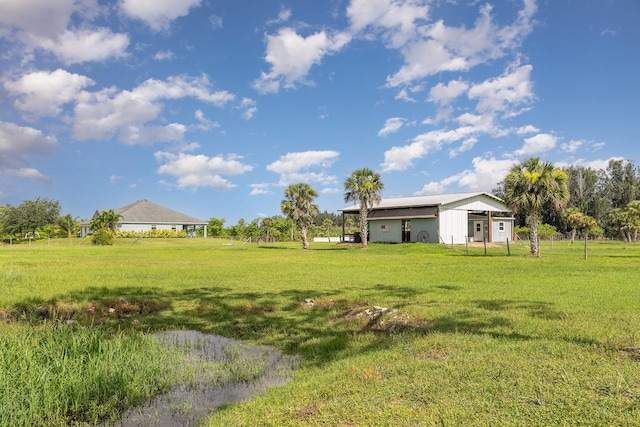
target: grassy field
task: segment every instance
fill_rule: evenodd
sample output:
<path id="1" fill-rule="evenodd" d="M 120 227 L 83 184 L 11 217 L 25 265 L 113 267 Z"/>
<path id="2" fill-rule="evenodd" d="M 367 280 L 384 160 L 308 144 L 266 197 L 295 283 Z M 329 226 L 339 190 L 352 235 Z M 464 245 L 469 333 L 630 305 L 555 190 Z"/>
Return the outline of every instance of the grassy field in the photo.
<path id="1" fill-rule="evenodd" d="M 83 240 L 66 240 L 0 247 L 0 318 L 5 319 L 4 329 L 14 331 L 44 319 L 90 324 L 108 333 L 178 329 L 193 329 L 271 346 L 303 356 L 303 363 L 291 382 L 246 402 L 217 410 L 208 422 L 215 425 L 640 425 L 640 247 L 616 242 L 590 243 L 588 260 L 584 260 L 582 243 L 543 242 L 540 260 L 527 255 L 528 247 L 514 244 L 508 257 L 506 247 L 472 248 L 414 244 L 395 245 L 373 244 L 366 251 L 354 246 L 316 243 L 306 252 L 296 244 L 253 245 L 209 239 L 121 240 L 113 247 L 92 247 Z"/>

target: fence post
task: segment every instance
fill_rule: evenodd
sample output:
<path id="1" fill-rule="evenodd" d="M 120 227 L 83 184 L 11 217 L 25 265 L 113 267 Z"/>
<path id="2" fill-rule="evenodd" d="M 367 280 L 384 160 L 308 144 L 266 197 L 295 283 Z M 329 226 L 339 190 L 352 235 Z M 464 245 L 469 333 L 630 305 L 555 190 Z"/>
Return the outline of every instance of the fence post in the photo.
<path id="1" fill-rule="evenodd" d="M 485 237 L 483 238 L 484 250 L 484 254 L 486 257 L 487 253 L 487 238 Z"/>
<path id="2" fill-rule="evenodd" d="M 512 255 L 511 254 L 510 251 L 510 247 L 509 240 L 508 237 L 506 240 L 508 252 L 508 256 Z"/>

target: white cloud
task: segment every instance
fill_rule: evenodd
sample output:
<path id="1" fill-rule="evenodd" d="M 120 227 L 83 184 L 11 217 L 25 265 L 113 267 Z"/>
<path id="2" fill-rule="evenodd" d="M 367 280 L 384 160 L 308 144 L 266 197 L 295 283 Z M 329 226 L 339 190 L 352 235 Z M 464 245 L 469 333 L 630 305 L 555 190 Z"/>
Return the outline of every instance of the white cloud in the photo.
<path id="1" fill-rule="evenodd" d="M 565 152 L 574 153 L 584 144 L 584 141 L 578 140 L 571 140 L 570 142 L 566 143 L 562 143 L 560 146 L 561 150 Z"/>
<path id="2" fill-rule="evenodd" d="M 66 29 L 70 17 L 74 10 L 74 6 L 75 0 L 57 0 L 53 2 L 49 0 L 3 0 L 0 4 L 0 23 L 22 29 L 34 35 L 42 37 L 52 37 Z"/>
<path id="3" fill-rule="evenodd" d="M 415 81 L 445 71 L 467 71 L 477 65 L 502 57 L 509 51 L 519 46 L 522 40 L 531 30 L 531 19 L 536 10 L 535 0 L 524 0 L 524 7 L 519 13 L 512 25 L 501 26 L 494 23 L 491 15 L 492 7 L 487 5 L 481 7 L 480 14 L 473 27 L 449 27 L 441 21 L 422 26 L 417 30 L 421 37 L 414 40 L 406 39 L 407 43 L 403 46 L 398 45 L 404 58 L 405 64 L 393 75 L 387 77 L 387 86 L 394 87 L 410 84 Z"/>
<path id="4" fill-rule="evenodd" d="M 199 6 L 202 0 L 156 0 L 151 2 L 146 0 L 120 0 L 119 5 L 124 14 L 130 17 L 142 20 L 151 28 L 156 31 L 168 29 L 172 21 L 180 17 L 188 15 L 191 9 Z"/>
<path id="5" fill-rule="evenodd" d="M 324 31 L 318 32 L 307 37 L 300 36 L 291 28 L 283 28 L 275 35 L 266 35 L 267 45 L 265 59 L 271 66 L 271 70 L 267 73 L 262 72 L 260 77 L 253 82 L 253 86 L 259 93 L 275 93 L 282 87 L 287 88 L 295 88 L 297 84 L 311 84 L 306 77 L 312 66 L 320 63 L 325 55 L 332 54 L 342 49 L 350 40 L 350 36 L 345 33 L 330 34 Z"/>
<path id="6" fill-rule="evenodd" d="M 446 192 L 446 187 L 440 183 L 436 182 L 429 182 L 423 186 L 423 188 L 413 194 L 415 196 L 420 196 L 431 195 L 442 194 Z"/>
<path id="7" fill-rule="evenodd" d="M 273 194 L 273 191 L 270 190 L 271 184 L 265 183 L 258 183 L 254 184 L 249 184 L 252 189 L 249 195 L 266 195 Z"/>
<path id="8" fill-rule="evenodd" d="M 35 169 L 29 167 L 29 158 L 36 156 L 45 157 L 50 155 L 56 149 L 58 145 L 55 137 L 50 136 L 46 136 L 39 130 L 29 127 L 23 127 L 12 123 L 0 121 L 0 173 L 22 177 L 44 182 L 48 182 L 48 178 Z"/>
<path id="9" fill-rule="evenodd" d="M 27 60 L 33 60 L 35 49 L 42 49 L 53 54 L 66 64 L 74 64 L 89 61 L 101 61 L 124 56 L 129 43 L 129 37 L 125 34 L 117 34 L 104 27 L 97 27 L 90 22 L 108 8 L 101 6 L 95 0 L 5 0 L 0 3 L 0 27 L 5 26 L 11 30 L 2 34 L 21 44 L 21 48 L 6 53 L 10 55 L 18 55 Z"/>
<path id="10" fill-rule="evenodd" d="M 201 110 L 200 111 L 199 109 L 195 111 L 194 115 L 196 119 L 201 123 L 197 125 L 198 130 L 199 129 L 205 131 L 215 128 L 219 128 L 220 124 L 217 122 L 212 121 L 206 118 Z"/>
<path id="11" fill-rule="evenodd" d="M 532 125 L 527 125 L 517 129 L 516 132 L 519 135 L 527 134 L 532 133 L 537 133 L 541 131 L 536 127 Z"/>
<path id="12" fill-rule="evenodd" d="M 17 109 L 39 116 L 57 116 L 61 111 L 61 107 L 65 104 L 74 101 L 83 88 L 96 84 L 93 80 L 87 77 L 60 69 L 51 72 L 39 71 L 26 74 L 14 81 L 5 82 L 4 87 L 10 95 L 16 97 L 15 104 Z"/>
<path id="13" fill-rule="evenodd" d="M 153 57 L 153 59 L 159 61 L 170 60 L 174 59 L 175 55 L 171 50 L 159 50 Z"/>
<path id="14" fill-rule="evenodd" d="M 478 99 L 476 110 L 481 113 L 490 111 L 493 112 L 510 110 L 511 106 L 516 106 L 529 101 L 533 98 L 532 85 L 530 80 L 530 76 L 532 69 L 532 65 L 524 65 L 507 72 L 501 76 L 496 78 L 486 80 L 479 84 L 473 85 L 468 92 L 469 99 Z"/>
<path id="15" fill-rule="evenodd" d="M 224 28 L 223 27 L 223 18 L 217 15 L 210 15 L 209 17 L 209 21 L 212 29 L 216 30 Z"/>
<path id="16" fill-rule="evenodd" d="M 444 145 L 470 137 L 477 130 L 472 126 L 464 126 L 453 130 L 437 130 L 428 132 L 417 136 L 411 144 L 400 147 L 395 146 L 388 150 L 384 154 L 384 161 L 382 164 L 382 168 L 385 172 L 405 170 L 411 166 L 414 160 L 423 157 L 433 150 L 439 150 Z"/>
<path id="17" fill-rule="evenodd" d="M 66 30 L 56 38 L 35 39 L 35 45 L 53 53 L 62 61 L 66 64 L 75 64 L 90 61 L 103 61 L 124 56 L 129 43 L 129 37 L 124 34 L 116 34 L 105 28 L 100 28 L 95 30 L 80 30 L 74 31 Z"/>
<path id="18" fill-rule="evenodd" d="M 548 151 L 552 149 L 556 146 L 558 139 L 556 136 L 549 134 L 541 133 L 529 138 L 525 138 L 522 148 L 516 150 L 513 154 L 516 156 L 526 156 L 544 152 Z"/>
<path id="19" fill-rule="evenodd" d="M 435 102 L 441 106 L 445 106 L 450 104 L 459 96 L 466 92 L 469 87 L 469 83 L 459 80 L 452 80 L 446 85 L 439 83 L 430 90 L 430 96 L 429 100 Z"/>
<path id="20" fill-rule="evenodd" d="M 302 172 L 303 170 L 315 168 L 327 169 L 337 160 L 339 153 L 335 151 L 325 150 L 327 151 L 312 151 L 288 153 L 266 167 L 267 170 L 280 174 L 279 185 L 284 186 L 298 182 L 314 182 L 326 185 L 336 184 L 337 180 L 335 176 L 328 175 L 323 172 Z"/>
<path id="21" fill-rule="evenodd" d="M 503 180 L 514 163 L 512 160 L 500 160 L 492 158 L 475 157 L 472 162 L 473 166 L 473 171 L 466 171 L 458 178 L 458 185 L 472 191 L 483 191 L 490 192 L 499 182 Z"/>
<path id="22" fill-rule="evenodd" d="M 235 96 L 226 91 L 210 91 L 208 78 L 204 76 L 197 78 L 185 76 L 172 76 L 163 81 L 150 78 L 131 91 L 126 90 L 120 91 L 113 87 L 96 92 L 84 92 L 78 97 L 79 101 L 75 108 L 73 135 L 79 139 L 109 139 L 118 134 L 119 140 L 126 143 L 153 143 L 154 141 L 181 140 L 185 128 L 179 124 L 172 124 L 164 126 L 149 126 L 148 123 L 159 118 L 163 106 L 159 101 L 167 99 L 178 99 L 189 97 L 221 107 L 233 100 Z"/>
<path id="23" fill-rule="evenodd" d="M 395 99 L 400 100 L 402 100 L 408 102 L 417 102 L 415 99 L 410 96 L 407 90 L 408 89 L 402 88 L 395 97 Z"/>
<path id="24" fill-rule="evenodd" d="M 220 175 L 239 175 L 252 170 L 252 166 L 244 164 L 240 161 L 242 157 L 235 154 L 230 154 L 225 157 L 221 155 L 210 157 L 203 155 L 193 155 L 181 153 L 178 154 L 160 151 L 153 154 L 158 162 L 165 162 L 157 170 L 157 174 L 163 174 L 170 175 L 176 178 L 176 186 L 181 189 L 188 188 L 211 187 L 220 190 L 227 190 L 237 186 L 227 180 Z"/>
<path id="25" fill-rule="evenodd" d="M 353 33 L 360 33 L 368 28 L 374 32 L 382 32 L 384 38 L 389 46 L 396 48 L 405 44 L 416 36 L 417 29 L 419 22 L 427 19 L 429 8 L 420 1 L 406 0 L 352 0 L 347 8 L 347 15 L 351 23 L 351 29 Z"/>
<path id="26" fill-rule="evenodd" d="M 455 175 L 445 178 L 438 182 L 434 181 L 427 184 L 413 195 L 420 195 L 441 194 L 447 192 L 449 187 L 453 185 L 464 188 L 467 191 L 482 191 L 489 192 L 496 186 L 498 182 L 502 181 L 515 162 L 512 160 L 498 160 L 494 158 L 489 158 L 477 157 L 472 160 L 473 170 L 465 170 Z"/>
<path id="27" fill-rule="evenodd" d="M 472 137 L 463 141 L 463 143 L 459 146 L 449 151 L 449 158 L 453 158 L 464 152 L 466 152 L 472 149 L 478 141 L 478 139 L 474 137 Z"/>
<path id="28" fill-rule="evenodd" d="M 278 14 L 277 18 L 268 20 L 266 23 L 268 25 L 274 25 L 281 24 L 288 21 L 292 15 L 292 14 L 291 10 L 283 7 L 281 7 L 280 11 Z"/>
<path id="29" fill-rule="evenodd" d="M 403 118 L 397 117 L 386 119 L 385 126 L 378 132 L 378 136 L 384 137 L 396 132 L 400 130 L 404 124 L 406 120 Z"/>
<path id="30" fill-rule="evenodd" d="M 255 100 L 248 98 L 244 97 L 238 107 L 240 110 L 244 110 L 243 116 L 246 120 L 250 120 L 254 117 L 258 110 L 257 105 Z"/>

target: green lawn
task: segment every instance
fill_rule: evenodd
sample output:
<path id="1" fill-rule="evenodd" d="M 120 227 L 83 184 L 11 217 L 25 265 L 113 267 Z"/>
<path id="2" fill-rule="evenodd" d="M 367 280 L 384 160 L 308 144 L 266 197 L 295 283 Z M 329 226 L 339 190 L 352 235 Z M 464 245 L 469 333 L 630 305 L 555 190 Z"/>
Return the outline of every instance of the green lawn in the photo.
<path id="1" fill-rule="evenodd" d="M 640 246 L 611 242 L 590 243 L 588 260 L 584 260 L 582 243 L 542 242 L 542 258 L 531 258 L 524 244 L 512 245 L 510 257 L 506 247 L 472 248 L 416 244 L 393 245 L 373 244 L 366 250 L 344 245 L 312 243 L 311 250 L 303 251 L 298 244 L 251 245 L 214 239 L 174 239 L 118 240 L 115 247 L 94 247 L 79 239 L 0 247 L 0 318 L 38 323 L 39 318 L 77 321 L 108 331 L 152 331 L 168 329 L 194 329 L 276 347 L 303 356 L 303 363 L 291 382 L 244 403 L 219 409 L 209 420 L 214 425 L 640 425 Z M 11 322 L 3 328 L 23 328 Z"/>

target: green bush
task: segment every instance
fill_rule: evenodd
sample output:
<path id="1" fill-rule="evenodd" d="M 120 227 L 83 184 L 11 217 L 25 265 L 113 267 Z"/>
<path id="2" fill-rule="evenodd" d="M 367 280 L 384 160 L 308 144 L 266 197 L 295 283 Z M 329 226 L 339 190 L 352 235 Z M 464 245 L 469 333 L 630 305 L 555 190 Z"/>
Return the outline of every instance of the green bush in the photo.
<path id="1" fill-rule="evenodd" d="M 95 245 L 102 245 L 100 246 L 109 245 L 113 245 L 115 240 L 113 232 L 108 229 L 104 228 L 98 230 L 93 233 L 92 238 L 92 243 Z"/>

